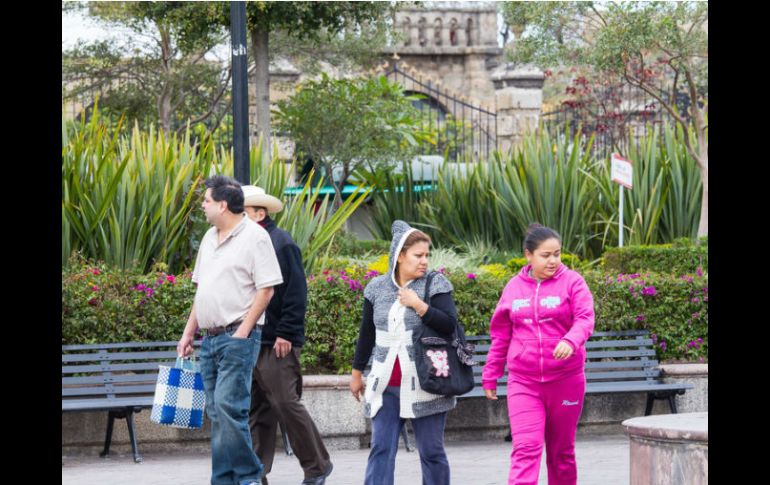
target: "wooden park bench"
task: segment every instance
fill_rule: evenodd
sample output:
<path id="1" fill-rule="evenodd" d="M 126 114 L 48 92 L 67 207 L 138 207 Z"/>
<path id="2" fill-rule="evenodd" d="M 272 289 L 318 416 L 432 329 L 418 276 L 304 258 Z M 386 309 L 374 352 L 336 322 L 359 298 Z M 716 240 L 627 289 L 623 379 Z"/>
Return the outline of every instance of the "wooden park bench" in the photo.
<path id="1" fill-rule="evenodd" d="M 68 345 L 62 346 L 62 412 L 93 411 L 108 411 L 108 419 L 104 449 L 99 455 L 105 458 L 109 453 L 115 419 L 126 419 L 134 459 L 137 463 L 143 461 L 137 446 L 133 416 L 142 410 L 152 408 L 159 365 L 175 366 L 177 341 L 160 342 L 135 342 L 100 344 Z M 286 453 L 293 454 L 284 428 L 281 424 Z M 201 341 L 194 341 L 194 347 L 199 349 Z"/>
<path id="2" fill-rule="evenodd" d="M 651 414 L 654 400 L 667 400 L 672 413 L 677 413 L 675 395 L 683 393 L 694 386 L 686 383 L 667 383 L 663 382 L 652 340 L 647 330 L 615 331 L 595 332 L 586 343 L 587 358 L 585 367 L 586 377 L 586 394 L 638 393 L 643 392 L 647 394 L 645 416 Z M 484 396 L 481 379 L 481 374 L 491 340 L 489 335 L 482 336 L 468 336 L 466 340 L 476 345 L 474 354 L 478 365 L 474 367 L 474 375 L 476 383 L 474 389 L 458 398 L 466 398 Z M 505 396 L 507 389 L 507 372 L 498 382 L 498 396 Z"/>

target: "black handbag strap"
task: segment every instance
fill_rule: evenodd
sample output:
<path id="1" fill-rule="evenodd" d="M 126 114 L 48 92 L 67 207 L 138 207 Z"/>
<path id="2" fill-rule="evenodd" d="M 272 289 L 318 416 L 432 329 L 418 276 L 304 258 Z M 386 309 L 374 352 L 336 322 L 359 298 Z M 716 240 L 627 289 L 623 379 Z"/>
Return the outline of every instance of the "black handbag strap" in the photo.
<path id="1" fill-rule="evenodd" d="M 427 279 L 426 281 L 423 301 L 429 305 L 430 305 L 429 300 L 429 292 L 431 283 L 433 279 L 437 273 L 434 270 L 427 275 Z"/>

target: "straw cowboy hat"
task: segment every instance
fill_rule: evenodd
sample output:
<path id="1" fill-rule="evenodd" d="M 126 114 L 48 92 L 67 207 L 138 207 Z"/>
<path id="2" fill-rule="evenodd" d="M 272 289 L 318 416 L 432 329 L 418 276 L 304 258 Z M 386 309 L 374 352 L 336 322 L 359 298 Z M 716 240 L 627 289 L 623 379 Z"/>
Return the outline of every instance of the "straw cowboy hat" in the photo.
<path id="1" fill-rule="evenodd" d="M 242 188 L 244 195 L 244 206 L 261 207 L 266 208 L 269 213 L 273 213 L 280 212 L 283 207 L 283 203 L 277 198 L 271 195 L 265 193 L 263 188 L 251 185 L 244 185 Z"/>

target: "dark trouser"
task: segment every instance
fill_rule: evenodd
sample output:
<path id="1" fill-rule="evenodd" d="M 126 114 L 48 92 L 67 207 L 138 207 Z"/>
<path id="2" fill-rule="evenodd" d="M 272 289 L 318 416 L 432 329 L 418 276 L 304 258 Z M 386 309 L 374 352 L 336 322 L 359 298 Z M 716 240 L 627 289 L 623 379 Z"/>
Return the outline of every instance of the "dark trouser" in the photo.
<path id="1" fill-rule="evenodd" d="M 285 357 L 278 359 L 272 346 L 262 345 L 254 370 L 251 391 L 251 405 L 249 422 L 254 450 L 264 465 L 264 476 L 270 472 L 274 457 L 276 445 L 276 433 L 279 419 L 284 425 L 294 453 L 298 457 L 306 479 L 322 475 L 326 470 L 330 461 L 328 452 L 314 423 L 300 399 L 302 391 L 302 380 L 300 362 L 300 349 L 293 347 L 291 352 Z"/>
<path id="2" fill-rule="evenodd" d="M 388 386 L 383 394 L 383 405 L 372 420 L 372 443 L 365 475 L 365 485 L 394 485 L 395 462 L 400 432 L 405 420 L 400 417 L 400 387 Z M 450 485 L 450 470 L 444 447 L 444 431 L 447 412 L 440 413 L 411 420 L 417 448 L 420 456 L 423 485 Z"/>

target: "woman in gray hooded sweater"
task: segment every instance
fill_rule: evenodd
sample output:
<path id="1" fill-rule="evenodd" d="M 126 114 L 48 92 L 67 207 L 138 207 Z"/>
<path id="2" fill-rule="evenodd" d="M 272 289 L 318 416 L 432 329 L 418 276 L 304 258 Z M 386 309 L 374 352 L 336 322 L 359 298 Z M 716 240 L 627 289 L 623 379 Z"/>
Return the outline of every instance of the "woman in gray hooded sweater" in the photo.
<path id="1" fill-rule="evenodd" d="M 412 228 L 404 221 L 396 220 L 393 224 L 388 273 L 372 279 L 364 290 L 364 312 L 354 358 L 350 390 L 358 401 L 363 393 L 365 404 L 364 412 L 372 421 L 372 442 L 365 475 L 365 485 L 392 485 L 400 430 L 406 418 L 411 418 L 421 462 L 423 485 L 448 485 L 450 481 L 450 470 L 444 447 L 444 430 L 447 412 L 456 406 L 456 398 L 427 393 L 420 386 L 413 355 L 412 331 L 423 325 L 427 325 L 440 332 L 451 335 L 457 321 L 451 283 L 440 273 L 435 275 L 430 286 L 429 301 L 423 301 L 428 265 L 430 238 L 422 232 Z M 362 374 L 373 351 L 371 373 L 367 376 L 365 392 Z"/>

